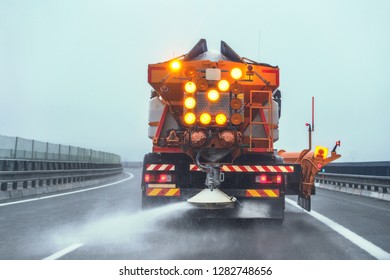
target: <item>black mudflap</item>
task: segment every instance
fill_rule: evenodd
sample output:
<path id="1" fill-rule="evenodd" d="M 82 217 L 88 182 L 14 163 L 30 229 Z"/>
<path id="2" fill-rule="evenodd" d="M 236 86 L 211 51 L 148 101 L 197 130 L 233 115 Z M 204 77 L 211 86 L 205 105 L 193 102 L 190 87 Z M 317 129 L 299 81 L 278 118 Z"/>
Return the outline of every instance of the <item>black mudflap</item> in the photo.
<path id="1" fill-rule="evenodd" d="M 298 195 L 298 200 L 297 204 L 304 209 L 310 212 L 311 210 L 311 197 L 309 196 L 310 197 L 305 197 L 301 194 Z"/>

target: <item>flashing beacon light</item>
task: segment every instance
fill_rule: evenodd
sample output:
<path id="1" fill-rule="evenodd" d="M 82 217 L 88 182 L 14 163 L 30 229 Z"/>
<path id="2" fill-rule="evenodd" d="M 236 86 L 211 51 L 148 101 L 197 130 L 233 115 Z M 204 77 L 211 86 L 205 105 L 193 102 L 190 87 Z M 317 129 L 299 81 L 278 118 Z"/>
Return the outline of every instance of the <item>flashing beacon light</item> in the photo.
<path id="1" fill-rule="evenodd" d="M 202 113 L 200 116 L 199 120 L 202 124 L 206 125 L 210 123 L 211 122 L 211 118 L 210 114 L 206 113 Z"/>
<path id="2" fill-rule="evenodd" d="M 193 82 L 190 81 L 186 83 L 184 87 L 186 92 L 189 93 L 194 93 L 196 90 L 196 84 Z"/>
<path id="3" fill-rule="evenodd" d="M 187 97 L 184 102 L 185 109 L 186 108 L 188 109 L 192 109 L 196 106 L 196 102 L 195 98 L 191 97 Z"/>
<path id="4" fill-rule="evenodd" d="M 328 148 L 321 146 L 317 146 L 314 153 L 314 158 L 319 158 L 326 159 L 328 152 Z"/>
<path id="5" fill-rule="evenodd" d="M 184 122 L 189 125 L 191 125 L 195 123 L 196 119 L 196 117 L 194 113 L 190 112 L 188 113 L 186 113 L 184 117 Z"/>
<path id="6" fill-rule="evenodd" d="M 181 62 L 176 60 L 175 60 L 171 62 L 170 65 L 170 69 L 174 72 L 176 72 L 180 70 L 181 68 Z"/>
<path id="7" fill-rule="evenodd" d="M 229 89 L 230 85 L 228 81 L 226 80 L 220 80 L 218 83 L 218 89 L 223 92 L 227 91 Z"/>
<path id="8" fill-rule="evenodd" d="M 240 79 L 242 76 L 242 70 L 239 68 L 233 68 L 230 73 L 232 78 L 236 80 Z"/>
<path id="9" fill-rule="evenodd" d="M 226 123 L 227 119 L 226 115 L 225 115 L 221 113 L 217 115 L 216 114 L 215 121 L 218 125 L 224 125 Z"/>
<path id="10" fill-rule="evenodd" d="M 214 102 L 218 100 L 219 98 L 219 94 L 217 90 L 213 89 L 212 89 L 208 92 L 207 96 L 210 101 Z"/>

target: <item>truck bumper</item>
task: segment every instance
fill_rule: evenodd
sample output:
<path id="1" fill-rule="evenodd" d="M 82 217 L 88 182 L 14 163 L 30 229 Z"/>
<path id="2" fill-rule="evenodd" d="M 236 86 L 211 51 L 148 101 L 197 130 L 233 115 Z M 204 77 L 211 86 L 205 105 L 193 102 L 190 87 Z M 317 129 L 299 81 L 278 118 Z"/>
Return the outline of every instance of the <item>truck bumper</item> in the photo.
<path id="1" fill-rule="evenodd" d="M 182 213 L 185 217 L 194 218 L 242 219 L 284 219 L 284 212 L 285 204 L 284 195 L 274 198 L 268 198 L 260 197 L 259 198 L 249 197 L 251 198 L 234 195 L 235 191 L 234 190 L 230 190 L 225 193 L 235 196 L 237 198 L 237 202 L 235 202 L 233 208 L 219 209 L 204 209 L 194 206 Z M 191 197 L 202 189 L 190 190 L 181 189 L 181 195 L 174 197 L 164 197 L 156 196 L 154 197 L 146 196 L 143 191 L 142 204 L 143 209 L 153 208 L 179 202 L 187 201 L 187 199 Z M 238 191 L 242 193 L 242 190 Z"/>

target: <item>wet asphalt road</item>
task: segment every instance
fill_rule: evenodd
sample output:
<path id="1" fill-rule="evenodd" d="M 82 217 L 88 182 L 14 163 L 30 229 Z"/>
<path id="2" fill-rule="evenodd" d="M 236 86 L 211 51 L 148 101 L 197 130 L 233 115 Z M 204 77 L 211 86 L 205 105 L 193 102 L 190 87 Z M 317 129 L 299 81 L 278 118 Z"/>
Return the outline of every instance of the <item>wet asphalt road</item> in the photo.
<path id="1" fill-rule="evenodd" d="M 284 223 L 280 225 L 267 222 L 191 221 L 180 218 L 185 211 L 185 206 L 179 205 L 158 211 L 140 212 L 140 169 L 129 169 L 134 176 L 130 180 L 128 174 L 123 174 L 120 179 L 129 179 L 121 183 L 94 190 L 11 205 L 0 206 L 0 260 L 23 260 L 52 258 L 63 259 L 113 260 L 118 259 L 182 259 L 226 259 L 251 260 L 255 259 L 278 260 L 294 259 L 301 260 L 334 260 L 375 259 L 374 256 L 314 217 L 287 203 Z M 332 220 L 387 253 L 390 252 L 390 202 L 319 189 L 312 202 L 313 210 Z M 296 197 L 292 196 L 288 198 L 295 201 Z"/>

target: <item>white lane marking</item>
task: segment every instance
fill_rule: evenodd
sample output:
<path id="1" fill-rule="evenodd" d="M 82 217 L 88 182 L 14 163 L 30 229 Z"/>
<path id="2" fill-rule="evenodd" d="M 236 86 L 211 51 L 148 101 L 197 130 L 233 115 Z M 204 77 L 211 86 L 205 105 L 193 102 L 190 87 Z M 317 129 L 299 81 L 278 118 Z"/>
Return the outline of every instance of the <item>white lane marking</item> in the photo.
<path id="1" fill-rule="evenodd" d="M 71 245 L 68 247 L 53 254 L 43 259 L 44 260 L 54 260 L 58 259 L 67 254 L 83 246 L 84 245 L 80 243 L 76 243 L 76 244 Z"/>
<path id="2" fill-rule="evenodd" d="M 315 211 L 311 210 L 311 212 L 304 210 L 293 201 L 285 197 L 286 202 L 287 202 L 293 206 L 302 210 L 306 213 L 310 215 L 326 225 L 359 247 L 377 259 L 382 260 L 390 260 L 390 253 L 389 253 L 360 236 L 330 219 Z"/>
<path id="3" fill-rule="evenodd" d="M 4 203 L 0 204 L 0 208 L 2 206 L 6 206 L 10 205 L 23 203 L 40 200 L 46 199 L 63 196 L 79 193 L 84 192 L 90 191 L 107 187 L 124 182 L 124 181 L 131 180 L 134 176 L 133 174 L 128 172 L 123 172 L 131 176 L 128 177 L 128 178 L 115 182 L 108 184 L 103 185 L 85 189 L 69 192 L 41 197 L 23 200 L 12 202 Z"/>

